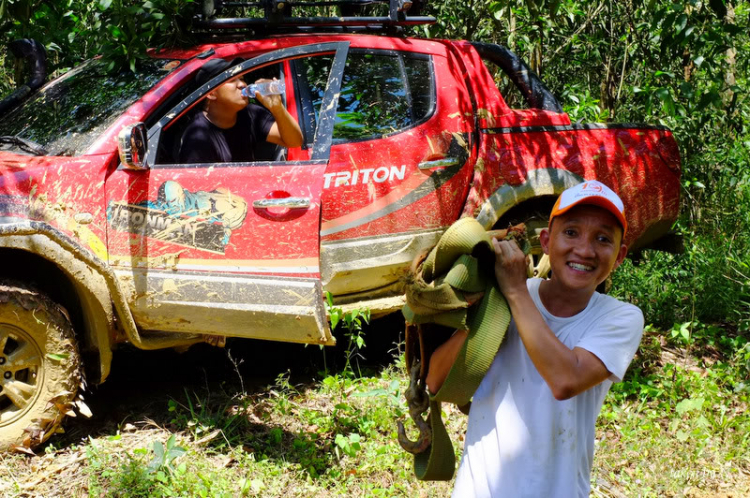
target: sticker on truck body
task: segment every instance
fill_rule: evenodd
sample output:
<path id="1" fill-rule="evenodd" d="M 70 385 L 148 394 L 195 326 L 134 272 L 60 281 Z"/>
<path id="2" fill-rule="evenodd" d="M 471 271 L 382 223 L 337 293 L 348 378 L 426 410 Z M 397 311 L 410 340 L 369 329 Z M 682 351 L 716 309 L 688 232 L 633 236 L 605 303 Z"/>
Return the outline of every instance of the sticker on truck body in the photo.
<path id="1" fill-rule="evenodd" d="M 192 192 L 184 188 L 177 181 L 166 181 L 159 187 L 156 200 L 150 200 L 135 204 L 114 201 L 109 204 L 107 211 L 107 219 L 113 229 L 223 255 L 231 237 L 232 231 L 241 228 L 247 214 L 247 205 L 246 200 L 221 187 L 211 191 L 198 191 Z"/>

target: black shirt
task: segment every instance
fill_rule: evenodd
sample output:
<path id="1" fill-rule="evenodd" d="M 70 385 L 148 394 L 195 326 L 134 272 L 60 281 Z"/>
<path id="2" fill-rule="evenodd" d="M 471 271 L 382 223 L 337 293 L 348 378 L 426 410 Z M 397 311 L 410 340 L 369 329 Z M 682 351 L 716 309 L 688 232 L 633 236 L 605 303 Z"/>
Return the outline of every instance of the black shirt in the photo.
<path id="1" fill-rule="evenodd" d="M 199 112 L 188 126 L 182 136 L 179 163 L 186 163 L 245 162 L 254 161 L 256 145 L 264 143 L 272 126 L 275 121 L 272 114 L 264 107 L 253 104 L 249 105 L 237 114 L 237 120 L 234 126 L 228 129 L 219 128 L 208 120 L 203 112 Z"/>

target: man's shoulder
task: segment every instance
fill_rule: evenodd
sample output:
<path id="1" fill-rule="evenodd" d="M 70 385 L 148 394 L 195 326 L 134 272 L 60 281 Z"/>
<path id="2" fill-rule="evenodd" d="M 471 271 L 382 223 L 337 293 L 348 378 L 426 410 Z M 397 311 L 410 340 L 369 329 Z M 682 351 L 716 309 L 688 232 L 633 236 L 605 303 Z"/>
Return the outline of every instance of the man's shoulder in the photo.
<path id="1" fill-rule="evenodd" d="M 184 136 L 190 133 L 193 133 L 197 130 L 201 130 L 210 128 L 210 123 L 206 117 L 204 116 L 203 112 L 199 112 L 190 118 L 188 123 L 184 130 L 183 135 Z"/>
<path id="2" fill-rule="evenodd" d="M 593 305 L 588 311 L 586 319 L 587 323 L 592 325 L 596 324 L 596 328 L 605 327 L 605 328 L 624 329 L 635 331 L 642 331 L 644 324 L 644 317 L 642 311 L 635 305 L 604 294 L 595 293 Z"/>
<path id="3" fill-rule="evenodd" d="M 594 306 L 598 314 L 602 312 L 607 314 L 614 313 L 625 316 L 638 316 L 642 317 L 642 312 L 636 305 L 605 294 L 595 293 L 594 295 L 595 301 Z"/>

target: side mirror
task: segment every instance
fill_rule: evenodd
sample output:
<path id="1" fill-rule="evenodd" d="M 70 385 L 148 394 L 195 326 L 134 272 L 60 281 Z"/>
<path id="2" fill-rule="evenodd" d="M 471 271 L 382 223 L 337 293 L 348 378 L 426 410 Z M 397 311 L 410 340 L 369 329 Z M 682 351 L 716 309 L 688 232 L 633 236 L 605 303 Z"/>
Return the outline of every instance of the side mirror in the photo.
<path id="1" fill-rule="evenodd" d="M 118 136 L 118 149 L 121 162 L 126 168 L 134 170 L 145 170 L 150 169 L 146 163 L 147 151 L 147 131 L 144 123 L 140 122 L 131 126 L 125 127 L 121 130 Z"/>

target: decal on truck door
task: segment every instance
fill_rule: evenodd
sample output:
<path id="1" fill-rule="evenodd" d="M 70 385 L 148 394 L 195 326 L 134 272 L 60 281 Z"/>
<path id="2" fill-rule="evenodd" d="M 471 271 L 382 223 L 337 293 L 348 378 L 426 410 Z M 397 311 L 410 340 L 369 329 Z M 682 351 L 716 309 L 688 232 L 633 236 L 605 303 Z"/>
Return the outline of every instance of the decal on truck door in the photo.
<path id="1" fill-rule="evenodd" d="M 157 200 L 150 200 L 135 204 L 129 204 L 122 202 L 111 202 L 108 207 L 107 214 L 108 221 L 113 229 L 220 254 L 224 254 L 225 248 L 229 243 L 232 231 L 241 227 L 247 214 L 247 204 L 245 200 L 224 188 L 217 188 L 211 191 L 202 191 L 190 192 L 175 181 L 166 181 L 158 188 Z"/>

